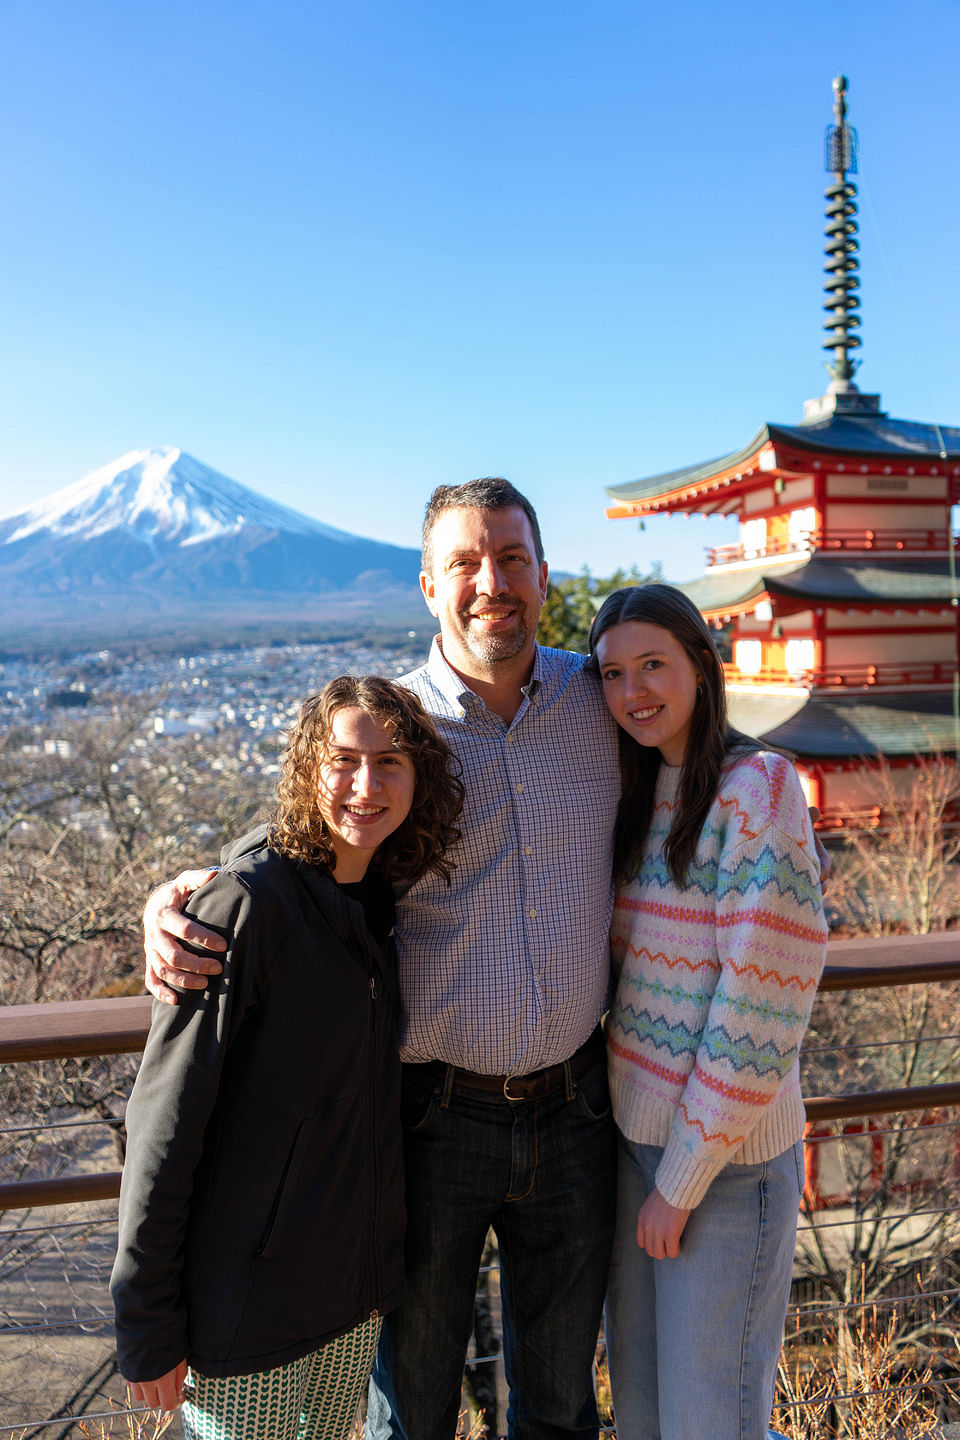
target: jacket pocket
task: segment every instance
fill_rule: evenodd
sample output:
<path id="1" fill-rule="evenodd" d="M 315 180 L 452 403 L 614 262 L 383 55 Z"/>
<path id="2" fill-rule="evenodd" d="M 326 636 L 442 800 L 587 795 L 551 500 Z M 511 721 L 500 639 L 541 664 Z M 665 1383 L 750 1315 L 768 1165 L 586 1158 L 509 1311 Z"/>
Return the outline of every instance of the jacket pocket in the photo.
<path id="1" fill-rule="evenodd" d="M 306 1120 L 301 1119 L 295 1130 L 281 1174 L 272 1206 L 256 1252 L 258 1257 L 266 1259 L 277 1250 L 283 1230 L 285 1212 L 289 1209 L 290 1197 L 295 1190 L 307 1143 L 308 1126 Z"/>

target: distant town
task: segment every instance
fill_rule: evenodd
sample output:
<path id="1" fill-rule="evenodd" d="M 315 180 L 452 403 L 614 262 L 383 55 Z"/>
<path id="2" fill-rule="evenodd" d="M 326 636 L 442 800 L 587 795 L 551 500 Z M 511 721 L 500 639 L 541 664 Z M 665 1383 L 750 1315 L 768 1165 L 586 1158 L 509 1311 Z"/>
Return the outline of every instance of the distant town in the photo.
<path id="1" fill-rule="evenodd" d="M 31 731 L 33 745 L 56 745 L 65 717 L 80 710 L 89 715 L 114 709 L 120 701 L 140 700 L 145 709 L 144 737 L 153 738 L 232 731 L 241 744 L 284 731 L 295 717 L 302 699 L 338 673 L 376 673 L 396 678 L 425 660 L 432 632 L 426 624 L 422 632 L 409 631 L 406 643 L 378 649 L 350 642 L 255 646 L 133 658 L 108 649 L 80 652 L 67 657 L 30 660 L 13 658 L 0 661 L 0 729 Z"/>
<path id="2" fill-rule="evenodd" d="M 86 766 L 92 738 L 123 730 L 126 738 L 110 750 L 111 778 L 129 806 L 141 806 L 147 775 L 178 770 L 181 805 L 164 819 L 182 824 L 181 842 L 204 843 L 220 832 L 205 813 L 224 792 L 245 784 L 251 803 L 265 801 L 273 792 L 282 746 L 304 698 L 339 673 L 376 673 L 395 678 L 423 662 L 432 636 L 428 622 L 420 632 L 410 630 L 403 641 L 383 648 L 352 642 L 249 646 L 167 654 L 90 650 L 59 658 L 6 658 L 0 662 L 0 737 L 8 762 L 18 757 L 18 802 L 4 809 L 33 808 L 58 782 L 66 789 L 67 771 Z M 55 808 L 72 828 L 103 841 L 115 819 L 88 781 L 60 799 Z"/>

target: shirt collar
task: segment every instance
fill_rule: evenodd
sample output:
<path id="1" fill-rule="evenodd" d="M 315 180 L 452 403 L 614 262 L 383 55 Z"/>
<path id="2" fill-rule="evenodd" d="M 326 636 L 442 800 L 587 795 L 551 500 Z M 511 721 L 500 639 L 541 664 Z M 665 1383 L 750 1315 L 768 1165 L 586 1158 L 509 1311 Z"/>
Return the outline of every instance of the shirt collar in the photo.
<path id="1" fill-rule="evenodd" d="M 477 703 L 483 705 L 482 699 L 464 683 L 462 678 L 449 664 L 443 655 L 439 635 L 434 635 L 426 666 L 431 682 L 452 706 L 463 711 Z M 531 701 L 545 682 L 542 648 L 537 644 L 532 675 L 521 691 Z"/>

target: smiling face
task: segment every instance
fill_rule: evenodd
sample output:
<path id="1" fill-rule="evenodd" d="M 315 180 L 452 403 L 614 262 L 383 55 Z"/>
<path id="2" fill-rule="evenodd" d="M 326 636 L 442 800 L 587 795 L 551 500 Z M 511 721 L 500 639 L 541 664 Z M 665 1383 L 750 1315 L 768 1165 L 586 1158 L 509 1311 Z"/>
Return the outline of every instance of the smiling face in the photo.
<path id="1" fill-rule="evenodd" d="M 450 508 L 438 514 L 431 536 L 432 574 L 422 573 L 419 580 L 428 606 L 440 623 L 444 657 L 453 668 L 465 676 L 485 674 L 498 665 L 519 657 L 532 664 L 537 620 L 546 594 L 547 566 L 537 562 L 533 537 L 527 516 L 517 506 L 494 509 Z"/>
<path id="2" fill-rule="evenodd" d="M 319 809 L 328 829 L 336 858 L 335 877 L 341 884 L 361 880 L 378 846 L 404 822 L 412 808 L 416 777 L 412 758 L 395 747 L 393 727 L 371 716 L 357 706 L 344 706 L 335 713 L 319 769 Z"/>
<path id="3" fill-rule="evenodd" d="M 641 745 L 658 748 L 667 765 L 681 765 L 685 752 L 697 699 L 698 671 L 682 643 L 664 628 L 648 622 L 631 620 L 615 625 L 601 635 L 595 647 L 606 704 L 617 723 Z"/>

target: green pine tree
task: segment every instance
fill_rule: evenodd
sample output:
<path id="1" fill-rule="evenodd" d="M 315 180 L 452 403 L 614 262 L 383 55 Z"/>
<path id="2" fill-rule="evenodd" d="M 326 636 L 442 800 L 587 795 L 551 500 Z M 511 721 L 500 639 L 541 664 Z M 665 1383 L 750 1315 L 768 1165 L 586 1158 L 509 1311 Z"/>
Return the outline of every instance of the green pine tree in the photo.
<path id="1" fill-rule="evenodd" d="M 644 575 L 633 565 L 628 572 L 620 568 L 607 578 L 594 578 L 586 565 L 577 577 L 556 581 L 548 581 L 548 590 L 538 626 L 537 639 L 542 645 L 587 653 L 590 626 L 597 610 L 605 597 L 615 589 L 662 580 L 662 569 L 656 562 L 651 571 Z"/>

